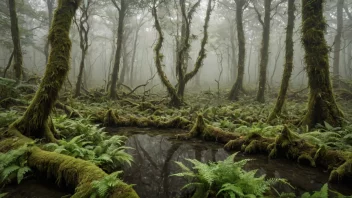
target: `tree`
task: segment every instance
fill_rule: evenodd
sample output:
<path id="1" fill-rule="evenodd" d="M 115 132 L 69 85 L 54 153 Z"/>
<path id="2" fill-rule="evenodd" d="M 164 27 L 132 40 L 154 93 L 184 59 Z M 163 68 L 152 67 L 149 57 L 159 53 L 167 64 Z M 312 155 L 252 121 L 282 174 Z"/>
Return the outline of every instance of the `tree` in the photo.
<path id="1" fill-rule="evenodd" d="M 23 62 L 21 46 L 20 41 L 19 31 L 17 14 L 16 11 L 16 4 L 15 0 L 9 0 L 9 8 L 11 24 L 11 33 L 13 44 L 14 49 L 13 52 L 13 56 L 14 62 L 13 66 L 15 73 L 15 77 L 17 81 L 21 80 L 23 74 L 23 70 L 22 66 Z"/>
<path id="2" fill-rule="evenodd" d="M 157 14 L 157 2 L 158 1 L 154 0 L 152 11 L 154 17 L 155 25 L 159 37 L 154 49 L 155 53 L 155 62 L 157 69 L 158 74 L 163 84 L 167 89 L 168 93 L 171 98 L 170 105 L 177 107 L 181 106 L 183 103 L 183 98 L 186 84 L 196 75 L 201 67 L 206 56 L 205 46 L 208 40 L 208 27 L 210 19 L 212 8 L 212 0 L 208 0 L 208 2 L 205 20 L 203 28 L 203 37 L 201 41 L 201 46 L 193 70 L 187 73 L 187 65 L 185 60 L 188 59 L 188 52 L 190 45 L 190 27 L 193 15 L 200 3 L 200 1 L 198 0 L 195 4 L 191 5 L 189 10 L 190 11 L 186 12 L 186 5 L 185 0 L 180 0 L 180 3 L 182 18 L 181 37 L 177 46 L 176 71 L 178 79 L 177 87 L 173 87 L 167 77 L 162 67 L 162 62 L 163 56 L 160 51 L 164 40 L 164 38 Z"/>
<path id="3" fill-rule="evenodd" d="M 48 27 L 50 28 L 51 26 L 53 14 L 54 4 L 54 0 L 46 0 L 46 2 L 48 10 Z M 49 40 L 47 40 L 44 48 L 44 52 L 46 63 L 47 65 L 49 54 Z"/>
<path id="4" fill-rule="evenodd" d="M 111 0 L 114 6 L 115 6 L 119 13 L 118 25 L 117 40 L 116 47 L 115 60 L 113 68 L 113 71 L 111 75 L 111 82 L 109 95 L 110 99 L 116 99 L 117 97 L 117 90 L 116 90 L 118 79 L 118 75 L 120 67 L 120 63 L 122 48 L 123 40 L 124 26 L 124 22 L 127 12 L 129 1 L 127 0 L 121 0 L 119 6 L 116 0 Z"/>
<path id="5" fill-rule="evenodd" d="M 243 11 L 245 7 L 247 0 L 235 0 L 236 4 L 236 18 L 237 32 L 239 48 L 238 59 L 238 69 L 236 82 L 234 84 L 230 92 L 229 96 L 229 100 L 237 100 L 239 95 L 240 91 L 244 91 L 243 84 L 244 73 L 245 67 L 245 57 L 246 53 L 245 48 L 245 39 L 243 25 Z"/>
<path id="6" fill-rule="evenodd" d="M 264 96 L 267 78 L 267 74 L 268 56 L 269 51 L 270 31 L 270 27 L 271 15 L 270 17 L 271 11 L 271 4 L 272 0 L 264 0 L 264 22 L 261 18 L 261 15 L 255 6 L 254 7 L 256 12 L 258 16 L 258 19 L 261 24 L 263 28 L 262 37 L 261 58 L 259 68 L 260 69 L 259 74 L 259 85 L 256 100 L 259 102 L 263 103 L 265 102 L 265 98 Z"/>
<path id="7" fill-rule="evenodd" d="M 333 83 L 334 81 L 334 87 L 338 87 L 339 82 L 339 78 L 340 72 L 339 73 L 340 61 L 341 42 L 342 31 L 343 27 L 343 14 L 344 0 L 337 0 L 337 32 L 334 41 L 334 51 L 333 70 L 334 78 Z"/>
<path id="8" fill-rule="evenodd" d="M 326 122 L 333 126 L 341 126 L 343 122 L 343 115 L 337 105 L 334 97 L 330 80 L 329 67 L 328 47 L 324 35 L 325 30 L 327 26 L 323 14 L 323 0 L 302 0 L 302 43 L 305 50 L 305 57 L 304 57 L 308 75 L 310 91 L 307 112 L 302 121 L 302 125 L 306 125 L 310 128 L 315 127 L 317 123 L 324 124 Z"/>
<path id="9" fill-rule="evenodd" d="M 79 72 L 77 79 L 75 92 L 74 96 L 76 97 L 80 96 L 80 92 L 82 84 L 83 74 L 85 67 L 85 57 L 86 59 L 87 51 L 89 46 L 88 39 L 89 41 L 88 36 L 90 28 L 90 26 L 88 22 L 90 14 L 90 8 L 92 4 L 92 0 L 88 0 L 87 3 L 85 3 L 80 7 L 81 15 L 79 19 L 79 24 L 75 21 L 79 34 L 80 41 L 81 57 Z"/>
<path id="10" fill-rule="evenodd" d="M 294 0 L 288 0 L 288 21 L 286 31 L 286 49 L 284 70 L 281 83 L 280 90 L 275 106 L 273 110 L 269 116 L 268 121 L 269 122 L 276 118 L 276 116 L 280 114 L 285 101 L 290 78 L 292 73 L 293 67 L 293 57 L 294 53 L 293 34 L 294 26 L 295 14 L 294 16 L 295 9 Z"/>
<path id="11" fill-rule="evenodd" d="M 59 92 L 68 75 L 70 58 L 71 44 L 69 33 L 75 12 L 79 6 L 81 0 L 59 0 L 57 8 L 55 12 L 53 21 L 49 36 L 49 40 L 52 47 L 50 51 L 49 59 L 44 76 L 36 93 L 30 105 L 27 109 L 23 116 L 13 123 L 10 127 L 16 129 L 26 136 L 38 138 L 45 138 L 51 141 L 55 141 L 53 134 L 54 127 L 49 117 L 52 109 L 58 97 Z"/>

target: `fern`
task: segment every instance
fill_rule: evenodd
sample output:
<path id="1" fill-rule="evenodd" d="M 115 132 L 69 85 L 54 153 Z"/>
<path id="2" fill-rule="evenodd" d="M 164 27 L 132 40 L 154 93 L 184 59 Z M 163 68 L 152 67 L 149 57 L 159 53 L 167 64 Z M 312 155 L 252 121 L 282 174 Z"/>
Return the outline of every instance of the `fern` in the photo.
<path id="1" fill-rule="evenodd" d="M 118 171 L 106 176 L 100 180 L 96 181 L 94 181 L 91 183 L 92 187 L 92 192 L 90 196 L 91 198 L 96 197 L 103 198 L 108 197 L 108 195 L 111 191 L 113 189 L 119 184 L 122 182 L 118 177 L 122 172 L 123 171 Z"/>
<path id="2" fill-rule="evenodd" d="M 2 198 L 6 197 L 7 193 L 1 193 L 0 191 L 0 198 Z"/>
<path id="3" fill-rule="evenodd" d="M 223 197 L 261 197 L 275 184 L 279 182 L 286 184 L 292 187 L 286 180 L 282 179 L 272 178 L 265 181 L 265 176 L 256 177 L 257 170 L 245 171 L 242 167 L 251 159 L 247 159 L 236 162 L 233 161 L 237 153 L 235 153 L 223 161 L 220 161 L 216 163 L 212 162 L 206 164 L 193 159 L 185 159 L 193 164 L 192 170 L 190 169 L 180 162 L 176 162 L 182 170 L 183 172 L 170 175 L 173 176 L 195 178 L 198 182 L 193 182 L 186 185 L 183 188 L 195 187 L 198 191 L 204 191 L 200 194 L 205 194 L 208 192 L 214 191 Z"/>
<path id="4" fill-rule="evenodd" d="M 6 153 L 0 153 L 0 184 L 4 185 L 13 181 L 13 180 L 17 180 L 17 183 L 20 183 L 22 181 L 26 174 L 27 174 L 32 171 L 31 170 L 27 165 L 27 154 L 29 147 L 25 145 L 17 149 L 13 150 L 12 150 Z"/>
<path id="5" fill-rule="evenodd" d="M 311 196 L 311 194 L 307 192 L 302 195 L 301 198 L 328 198 L 328 184 L 324 184 L 320 191 L 318 191 L 314 192 Z"/>

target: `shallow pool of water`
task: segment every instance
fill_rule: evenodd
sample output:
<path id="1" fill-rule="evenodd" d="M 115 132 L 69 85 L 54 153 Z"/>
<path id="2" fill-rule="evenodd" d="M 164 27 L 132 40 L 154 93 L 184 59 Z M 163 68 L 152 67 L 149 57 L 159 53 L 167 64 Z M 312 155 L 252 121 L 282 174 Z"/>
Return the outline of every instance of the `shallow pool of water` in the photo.
<path id="1" fill-rule="evenodd" d="M 174 135 L 181 132 L 178 130 L 161 130 L 149 129 L 127 128 L 115 129 L 113 133 L 130 136 L 125 145 L 135 149 L 127 151 L 134 157 L 134 162 L 131 167 L 124 167 L 124 181 L 131 184 L 135 184 L 134 188 L 141 197 L 146 198 L 167 198 L 188 197 L 187 192 L 180 190 L 188 181 L 185 179 L 177 177 L 170 177 L 171 174 L 180 172 L 180 168 L 174 162 L 179 160 L 190 167 L 190 163 L 184 158 L 196 159 L 203 162 L 216 161 L 223 160 L 231 154 L 223 149 L 223 145 L 198 140 L 184 141 L 175 140 Z M 236 158 L 238 160 L 249 158 L 253 159 L 244 168 L 248 170 L 258 169 L 258 175 L 266 174 L 268 177 L 285 178 L 296 188 L 291 190 L 288 186 L 281 185 L 277 187 L 280 191 L 293 192 L 299 195 L 306 191 L 310 191 L 319 190 L 328 180 L 328 173 L 317 168 L 313 168 L 300 165 L 292 161 L 281 159 L 269 160 L 265 155 L 245 155 L 240 152 Z M 347 195 L 352 195 L 352 189 L 344 185 L 331 185 L 329 187 Z"/>

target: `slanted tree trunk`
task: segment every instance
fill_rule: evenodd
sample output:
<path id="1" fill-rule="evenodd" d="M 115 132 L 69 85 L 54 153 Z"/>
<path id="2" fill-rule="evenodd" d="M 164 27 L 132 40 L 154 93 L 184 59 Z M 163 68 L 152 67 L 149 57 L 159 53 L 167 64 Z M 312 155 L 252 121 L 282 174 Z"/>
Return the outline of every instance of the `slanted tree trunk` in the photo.
<path id="1" fill-rule="evenodd" d="M 184 1 L 180 1 L 182 13 L 185 20 L 184 28 L 182 28 L 185 36 L 185 38 L 181 39 L 180 45 L 181 45 L 178 49 L 176 69 L 177 69 L 178 80 L 177 89 L 174 88 L 171 84 L 162 68 L 162 62 L 163 56 L 160 52 L 164 39 L 161 27 L 159 21 L 157 13 L 156 0 L 154 0 L 154 5 L 152 11 L 154 17 L 155 23 L 155 27 L 158 33 L 159 37 L 154 49 L 155 53 L 155 66 L 156 64 L 158 74 L 162 82 L 166 87 L 169 94 L 171 98 L 170 105 L 177 107 L 181 106 L 183 103 L 183 98 L 185 86 L 197 73 L 202 65 L 203 61 L 206 56 L 205 46 L 208 40 L 208 31 L 207 33 L 210 18 L 211 10 L 212 12 L 211 0 L 208 1 L 208 3 L 205 20 L 204 27 L 204 34 L 202 39 L 201 44 L 200 50 L 196 61 L 193 70 L 187 73 L 187 67 L 184 67 L 184 58 L 187 51 L 189 47 L 189 35 L 190 37 L 189 27 L 192 16 L 196 9 L 199 5 L 200 1 L 197 1 L 191 8 L 187 15 L 185 12 L 185 7 L 182 8 Z M 184 77 L 180 77 L 181 74 Z"/>
<path id="2" fill-rule="evenodd" d="M 264 103 L 265 101 L 265 90 L 267 78 L 267 74 L 268 56 L 269 51 L 270 31 L 270 27 L 271 15 L 270 17 L 271 9 L 271 4 L 272 0 L 264 0 L 264 6 L 265 10 L 264 17 L 264 21 L 261 20 L 260 16 L 258 16 L 263 27 L 262 40 L 261 57 L 259 68 L 259 85 L 256 100 L 259 102 Z"/>
<path id="3" fill-rule="evenodd" d="M 245 39 L 243 25 L 243 9 L 246 2 L 246 0 L 235 0 L 236 4 L 236 19 L 237 31 L 239 47 L 238 60 L 238 69 L 236 82 L 234 84 L 230 92 L 229 96 L 229 100 L 237 100 L 239 95 L 240 91 L 244 91 L 243 84 L 244 73 L 245 67 L 245 57 L 246 53 L 245 48 Z"/>
<path id="4" fill-rule="evenodd" d="M 172 85 L 168 79 L 162 67 L 163 55 L 160 51 L 161 51 L 162 46 L 164 39 L 164 38 L 160 24 L 158 17 L 157 8 L 157 4 L 156 0 L 153 0 L 152 15 L 153 13 L 155 23 L 155 27 L 158 33 L 158 39 L 156 44 L 154 48 L 155 56 L 155 63 L 157 70 L 159 76 L 163 84 L 167 89 L 167 91 L 171 98 L 170 105 L 177 107 L 181 106 L 182 105 L 182 101 L 178 96 L 176 90 Z"/>
<path id="5" fill-rule="evenodd" d="M 116 87 L 117 89 L 118 76 L 120 68 L 120 62 L 122 49 L 122 45 L 124 32 L 124 20 L 127 12 L 128 0 L 121 0 L 121 5 L 120 7 L 117 5 L 115 0 L 112 0 L 112 1 L 119 12 L 118 30 L 117 37 L 117 42 L 116 47 L 115 60 L 112 74 L 111 75 L 111 82 L 109 95 L 110 99 L 116 99 L 117 97 L 117 92 Z"/>
<path id="6" fill-rule="evenodd" d="M 88 15 L 90 4 L 91 6 L 91 2 L 92 1 L 88 0 L 86 4 L 82 5 L 81 9 L 81 15 L 79 20 L 79 24 L 75 23 L 79 31 L 80 40 L 81 58 L 79 70 L 79 73 L 77 79 L 74 96 L 77 97 L 81 95 L 81 88 L 83 79 L 83 75 L 85 67 L 85 60 L 87 53 L 87 51 L 89 46 L 88 39 L 88 35 L 90 28 L 89 23 L 88 25 L 89 13 Z"/>
<path id="7" fill-rule="evenodd" d="M 54 0 L 46 0 L 46 2 L 48 10 L 48 26 L 50 29 L 52 21 L 53 13 Z M 46 63 L 46 64 L 48 63 L 49 51 L 49 40 L 46 40 L 46 43 L 44 48 L 44 52 Z"/>
<path id="8" fill-rule="evenodd" d="M 269 122 L 276 118 L 281 112 L 285 101 L 290 79 L 292 73 L 293 67 L 293 59 L 294 51 L 293 36 L 294 24 L 295 16 L 294 14 L 295 10 L 295 6 L 294 4 L 295 0 L 288 0 L 288 21 L 286 31 L 286 49 L 284 70 L 281 83 L 280 90 L 275 106 L 268 118 L 268 122 Z"/>
<path id="9" fill-rule="evenodd" d="M 333 83 L 334 87 L 338 87 L 339 85 L 339 79 L 340 71 L 339 73 L 340 61 L 341 41 L 342 32 L 343 26 L 343 14 L 344 0 L 337 0 L 337 32 L 334 41 L 334 51 L 333 68 L 333 72 L 334 76 L 333 79 Z"/>
<path id="10" fill-rule="evenodd" d="M 302 41 L 305 51 L 305 60 L 309 81 L 310 92 L 307 112 L 302 121 L 302 125 L 306 125 L 310 128 L 314 127 L 319 123 L 324 125 L 324 121 L 333 126 L 341 126 L 343 121 L 343 115 L 336 103 L 332 90 L 331 81 L 330 83 L 328 48 L 324 35 L 326 27 L 327 26 L 323 15 L 323 0 L 302 0 Z"/>
<path id="11" fill-rule="evenodd" d="M 16 10 L 16 4 L 15 0 L 9 0 L 9 9 L 11 25 L 11 34 L 13 43 L 14 51 L 13 50 L 14 62 L 13 67 L 14 69 L 15 77 L 17 81 L 21 80 L 23 73 L 23 67 L 22 69 L 23 60 L 21 47 L 20 40 L 19 32 L 18 21 Z"/>
<path id="12" fill-rule="evenodd" d="M 49 40 L 52 47 L 50 53 L 49 59 L 44 76 L 38 89 L 30 105 L 27 109 L 23 116 L 13 123 L 10 127 L 16 129 L 26 136 L 38 138 L 38 139 L 45 138 L 51 141 L 55 141 L 55 139 L 52 132 L 54 128 L 53 128 L 51 120 L 49 117 L 52 109 L 56 102 L 59 92 L 67 77 L 69 69 L 71 42 L 69 37 L 69 33 L 73 17 L 81 1 L 82 0 L 59 0 L 57 8 L 55 12 L 53 22 L 49 36 Z"/>
<path id="13" fill-rule="evenodd" d="M 9 59 L 6 67 L 3 74 L 3 77 L 6 78 L 6 75 L 7 71 L 10 67 L 13 59 L 14 53 L 14 51 L 12 51 Z"/>

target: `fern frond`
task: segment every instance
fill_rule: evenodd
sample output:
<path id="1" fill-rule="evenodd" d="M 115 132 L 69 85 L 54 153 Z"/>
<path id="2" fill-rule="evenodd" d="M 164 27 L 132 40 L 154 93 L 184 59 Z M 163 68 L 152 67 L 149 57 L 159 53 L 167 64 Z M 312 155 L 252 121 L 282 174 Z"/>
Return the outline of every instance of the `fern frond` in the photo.
<path id="1" fill-rule="evenodd" d="M 31 169 L 27 166 L 23 167 L 22 167 L 18 169 L 17 174 L 17 181 L 19 185 L 20 183 L 23 179 L 26 173 L 27 174 L 29 172 L 31 172 Z"/>

